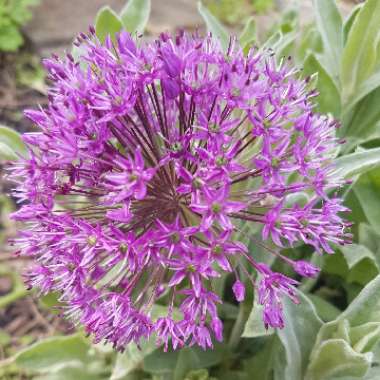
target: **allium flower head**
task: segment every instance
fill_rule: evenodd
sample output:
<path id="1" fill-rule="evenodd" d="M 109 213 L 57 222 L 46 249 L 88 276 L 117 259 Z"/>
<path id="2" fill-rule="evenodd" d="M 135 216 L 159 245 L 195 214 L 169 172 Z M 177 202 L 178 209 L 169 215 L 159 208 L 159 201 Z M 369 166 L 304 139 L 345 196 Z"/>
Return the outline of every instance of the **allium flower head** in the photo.
<path id="1" fill-rule="evenodd" d="M 228 271 L 235 278 L 232 292 L 239 302 L 244 300 L 247 285 L 257 286 L 260 303 L 264 305 L 264 322 L 266 326 L 283 327 L 282 298 L 287 296 L 297 303 L 296 282 L 255 260 L 255 251 L 250 252 L 239 239 L 243 223 L 261 225 L 263 245 L 268 239 L 280 248 L 304 242 L 319 252 L 332 252 L 331 244 L 342 244 L 350 239 L 339 213 L 346 210 L 337 196 L 329 197 L 330 189 L 337 186 L 331 174 L 331 152 L 337 144 L 334 134 L 336 122 L 314 113 L 310 98 L 315 95 L 287 61 L 277 64 L 275 58 L 252 49 L 246 56 L 232 39 L 227 52 L 223 51 L 217 40 L 180 33 L 173 37 L 164 34 L 154 42 L 137 44 L 125 31 L 119 35 L 115 44 L 108 37 L 102 45 L 92 32 L 78 38 L 83 56 L 76 60 L 70 55 L 63 59 L 55 57 L 45 62 L 52 83 L 48 108 L 25 113 L 41 130 L 24 136 L 31 156 L 16 163 L 12 174 L 18 185 L 15 194 L 24 205 L 13 216 L 28 225 L 17 241 L 21 254 L 34 257 L 35 267 L 28 272 L 28 282 L 43 293 L 55 291 L 60 293 L 67 316 L 79 323 L 99 341 L 105 339 L 121 350 L 130 342 L 138 342 L 153 335 L 167 348 L 170 341 L 174 348 L 196 344 L 204 348 L 212 346 L 213 337 L 221 341 L 223 325 L 216 310 L 222 299 L 213 290 L 212 281 Z M 314 276 L 318 269 L 304 262 L 297 263 L 272 250 L 267 252 L 286 260 L 299 275 Z M 289 196 L 302 191 L 309 195 L 306 203 L 289 203 Z M 156 303 L 166 312 L 156 315 Z M 258 273 L 258 282 L 254 283 L 254 273 Z"/>

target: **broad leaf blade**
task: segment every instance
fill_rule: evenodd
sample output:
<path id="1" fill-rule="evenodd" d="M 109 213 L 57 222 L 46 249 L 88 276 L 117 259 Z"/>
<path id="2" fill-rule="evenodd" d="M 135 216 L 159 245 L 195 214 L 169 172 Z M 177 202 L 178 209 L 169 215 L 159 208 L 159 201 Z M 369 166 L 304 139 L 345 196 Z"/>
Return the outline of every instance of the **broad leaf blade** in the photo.
<path id="1" fill-rule="evenodd" d="M 344 339 L 332 339 L 322 343 L 315 358 L 311 363 L 304 380 L 322 380 L 331 379 L 332 376 L 338 376 L 342 379 L 350 376 L 354 376 L 360 378 L 366 374 L 371 364 L 371 355 L 370 353 L 363 355 L 354 351 Z"/>
<path id="2" fill-rule="evenodd" d="M 348 99 L 346 104 L 345 105 L 345 112 L 347 112 L 351 110 L 354 106 L 366 96 L 379 87 L 380 87 L 380 71 L 379 71 L 377 72 L 376 72 L 372 75 L 366 80 L 360 83 L 359 84 L 357 90 L 350 99 Z"/>
<path id="3" fill-rule="evenodd" d="M 343 47 L 343 28 L 341 16 L 338 10 L 334 0 L 313 0 L 314 8 L 314 12 L 316 19 L 316 23 L 318 30 L 321 35 L 323 43 L 325 60 L 329 73 L 333 78 L 336 83 L 337 81 L 339 70 L 339 64 Z"/>
<path id="4" fill-rule="evenodd" d="M 286 362 L 283 366 L 283 380 L 303 380 L 309 358 L 311 352 L 319 330 L 322 325 L 322 321 L 317 314 L 314 306 L 304 293 L 299 292 L 300 304 L 296 305 L 288 298 L 284 299 L 283 303 L 284 305 L 285 327 L 276 332 L 285 350 Z"/>
<path id="5" fill-rule="evenodd" d="M 256 31 L 256 25 L 255 20 L 252 16 L 247 22 L 239 38 L 240 43 L 241 47 L 245 50 L 245 49 L 249 48 L 252 43 L 257 40 Z"/>
<path id="6" fill-rule="evenodd" d="M 107 36 L 110 35 L 111 39 L 115 42 L 115 37 L 116 33 L 120 32 L 123 27 L 122 23 L 120 19 L 117 15 L 109 6 L 105 6 L 100 9 L 97 15 L 95 25 L 96 34 L 101 42 L 104 42 Z"/>
<path id="7" fill-rule="evenodd" d="M 220 42 L 223 49 L 227 51 L 229 43 L 230 36 L 226 30 L 215 16 L 211 14 L 211 12 L 203 5 L 200 0 L 198 3 L 198 10 L 200 14 L 204 20 L 206 24 L 208 31 L 211 32 L 214 37 L 218 38 Z"/>
<path id="8" fill-rule="evenodd" d="M 303 65 L 304 69 L 304 73 L 306 76 L 310 76 L 315 73 L 318 73 L 318 77 L 317 88 L 319 92 L 319 95 L 316 100 L 318 104 L 318 111 L 322 113 L 332 113 L 336 117 L 340 116 L 341 108 L 340 99 L 340 95 L 335 84 L 333 80 L 330 76 L 326 71 L 314 53 L 310 53 L 305 60 Z"/>
<path id="9" fill-rule="evenodd" d="M 359 84 L 366 80 L 372 73 L 376 62 L 377 48 L 380 32 L 380 1 L 376 0 L 367 0 L 356 17 L 351 29 L 345 46 L 343 52 L 341 64 L 341 79 L 344 99 L 347 100 L 357 91 Z"/>
<path id="10" fill-rule="evenodd" d="M 124 26 L 129 33 L 134 34 L 132 33 L 142 34 L 144 31 L 149 19 L 151 8 L 151 0 L 129 0 L 122 10 L 120 14 L 121 19 Z"/>
<path id="11" fill-rule="evenodd" d="M 336 159 L 334 164 L 335 168 L 335 174 L 340 178 L 351 178 L 357 175 L 362 174 L 380 165 L 380 148 L 374 148 L 349 154 Z"/>
<path id="12" fill-rule="evenodd" d="M 139 347 L 132 343 L 127 346 L 125 352 L 117 354 L 115 364 L 111 375 L 110 380 L 122 380 L 129 374 L 141 365 L 145 357 L 152 353 L 157 349 L 157 345 L 155 344 L 154 340 L 150 340 L 145 342 Z"/>
<path id="13" fill-rule="evenodd" d="M 76 335 L 60 337 L 53 337 L 39 342 L 23 350 L 18 353 L 15 360 L 18 367 L 27 370 L 46 372 L 62 365 L 62 363 L 78 362 L 87 362 L 89 346 L 78 333 Z"/>
<path id="14" fill-rule="evenodd" d="M 375 172 L 370 172 L 364 175 L 362 175 L 355 185 L 354 190 L 355 194 L 359 200 L 362 208 L 365 214 L 367 219 L 371 225 L 376 229 L 374 230 L 380 231 L 380 184 L 378 180 L 380 173 L 379 169 L 374 171 Z"/>
<path id="15" fill-rule="evenodd" d="M 5 126 L 0 125 L 0 158 L 7 159 L 17 159 L 19 155 L 26 155 L 27 151 L 26 147 L 22 139 L 20 134 L 14 130 Z"/>

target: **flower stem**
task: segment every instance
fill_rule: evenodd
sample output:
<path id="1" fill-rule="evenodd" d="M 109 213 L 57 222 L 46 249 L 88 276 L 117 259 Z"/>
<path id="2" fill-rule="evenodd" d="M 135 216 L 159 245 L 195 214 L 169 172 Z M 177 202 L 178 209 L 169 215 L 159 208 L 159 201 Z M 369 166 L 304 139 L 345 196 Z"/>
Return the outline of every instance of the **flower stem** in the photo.
<path id="1" fill-rule="evenodd" d="M 231 351 L 233 351 L 238 347 L 241 337 L 242 334 L 244 330 L 244 327 L 249 315 L 249 308 L 246 302 L 246 301 L 240 303 L 238 315 L 231 332 L 229 339 L 228 345 Z"/>

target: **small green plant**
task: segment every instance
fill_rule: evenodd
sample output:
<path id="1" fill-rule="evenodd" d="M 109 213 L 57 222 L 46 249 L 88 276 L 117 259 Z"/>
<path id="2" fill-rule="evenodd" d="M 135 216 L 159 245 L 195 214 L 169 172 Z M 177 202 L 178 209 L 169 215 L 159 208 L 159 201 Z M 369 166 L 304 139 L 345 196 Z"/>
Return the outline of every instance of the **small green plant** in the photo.
<path id="1" fill-rule="evenodd" d="M 0 51 L 11 52 L 17 51 L 22 45 L 24 41 L 20 28 L 30 19 L 32 15 L 30 9 L 31 6 L 38 4 L 39 0 L 0 0 Z"/>

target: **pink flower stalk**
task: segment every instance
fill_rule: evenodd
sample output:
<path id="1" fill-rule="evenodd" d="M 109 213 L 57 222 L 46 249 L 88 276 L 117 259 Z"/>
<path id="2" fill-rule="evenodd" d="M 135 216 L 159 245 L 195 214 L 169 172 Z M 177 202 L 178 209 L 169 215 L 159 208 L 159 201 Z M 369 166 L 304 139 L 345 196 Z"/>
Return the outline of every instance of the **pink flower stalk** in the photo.
<path id="1" fill-rule="evenodd" d="M 20 254 L 34 258 L 35 266 L 28 273 L 28 283 L 43 292 L 59 291 L 67 316 L 80 324 L 99 341 L 105 339 L 121 350 L 129 343 L 149 338 L 153 333 L 167 350 L 170 340 L 173 348 L 196 344 L 204 348 L 212 346 L 212 337 L 223 340 L 223 326 L 216 308 L 223 301 L 214 293 L 211 283 L 225 271 L 236 277 L 232 290 L 239 302 L 244 300 L 249 270 L 239 271 L 235 265 L 246 263 L 260 275 L 259 300 L 264 306 L 264 322 L 266 326 L 283 327 L 281 299 L 286 296 L 298 303 L 294 287 L 297 282 L 256 261 L 255 256 L 237 237 L 243 223 L 260 224 L 264 241 L 272 241 L 280 248 L 303 242 L 320 251 L 332 252 L 331 245 L 344 243 L 351 240 L 339 213 L 346 210 L 337 196 L 329 198 L 327 190 L 337 186 L 331 175 L 330 153 L 337 144 L 334 134 L 336 122 L 314 113 L 310 98 L 316 94 L 307 90 L 307 81 L 300 79 L 295 69 L 253 49 L 246 56 L 232 39 L 226 54 L 216 40 L 180 33 L 173 37 L 164 34 L 156 41 L 138 46 L 128 33 L 122 32 L 114 45 L 109 37 L 103 46 L 91 30 L 89 35 L 82 34 L 78 41 L 83 53 L 77 61 L 70 54 L 64 60 L 54 57 L 45 63 L 52 83 L 48 108 L 25 113 L 41 130 L 24 136 L 31 156 L 14 165 L 12 176 L 19 183 L 15 193 L 23 205 L 13 218 L 26 222 L 27 227 L 17 239 Z M 317 269 L 302 262 L 295 264 L 289 261 L 299 275 L 315 276 Z M 307 204 L 287 204 L 288 196 L 302 191 L 310 195 Z M 166 313 L 157 316 L 154 304 L 166 305 Z"/>

